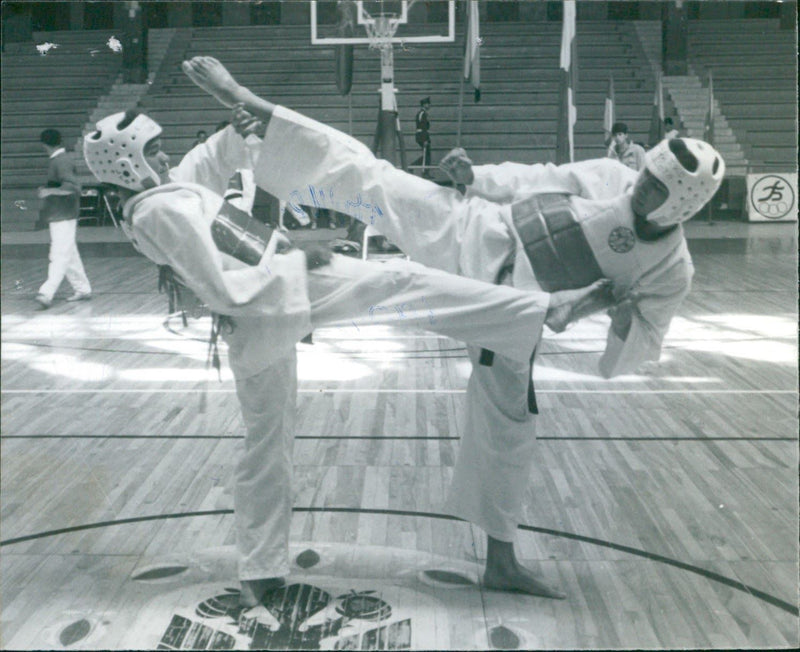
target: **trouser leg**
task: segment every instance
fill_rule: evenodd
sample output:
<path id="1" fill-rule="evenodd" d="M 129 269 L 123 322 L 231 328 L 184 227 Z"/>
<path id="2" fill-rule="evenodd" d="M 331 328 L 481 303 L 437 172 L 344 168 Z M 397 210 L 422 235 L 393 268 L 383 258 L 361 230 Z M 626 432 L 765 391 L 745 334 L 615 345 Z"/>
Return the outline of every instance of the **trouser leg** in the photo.
<path id="1" fill-rule="evenodd" d="M 413 259 L 426 265 L 447 271 L 476 276 L 461 265 L 463 243 L 480 231 L 480 246 L 473 247 L 479 252 L 469 258 L 485 256 L 488 250 L 494 257 L 499 246 L 506 255 L 513 251 L 513 240 L 504 221 L 504 208 L 479 198 L 465 199 L 456 189 L 444 187 L 396 168 L 386 161 L 376 159 L 364 145 L 347 135 L 279 106 L 270 122 L 255 172 L 256 184 L 276 196 L 292 197 L 292 201 L 334 209 L 373 226 Z M 285 154 L 292 151 L 292 162 L 287 162 Z M 487 281 L 497 277 L 478 276 Z"/>
<path id="2" fill-rule="evenodd" d="M 234 495 L 236 539 L 240 580 L 246 580 L 285 576 L 290 570 L 288 551 L 292 501 L 292 452 L 295 418 L 297 382 L 296 369 L 296 354 L 293 349 L 290 354 L 255 376 L 236 380 L 236 390 L 246 430 L 244 451 L 236 465 Z"/>
<path id="3" fill-rule="evenodd" d="M 522 520 L 522 507 L 536 450 L 534 419 L 528 408 L 528 382 L 531 370 L 530 364 L 495 355 L 492 367 L 479 364 L 480 350 L 475 347 L 468 347 L 473 366 L 466 396 L 462 439 L 446 506 L 448 512 L 478 525 L 490 536 L 503 541 L 513 541 L 518 525 Z"/>
<path id="4" fill-rule="evenodd" d="M 71 244 L 74 244 L 77 220 L 63 220 L 49 223 L 50 240 L 48 273 L 47 278 L 43 285 L 37 291 L 51 301 L 65 276 L 67 268 L 71 258 Z"/>
<path id="5" fill-rule="evenodd" d="M 69 248 L 69 257 L 65 272 L 66 277 L 75 292 L 85 294 L 91 293 L 91 286 L 85 271 L 79 251 L 76 238 L 73 238 Z"/>
<path id="6" fill-rule="evenodd" d="M 293 202 L 334 209 L 372 226 L 414 260 L 431 267 L 494 283 L 516 248 L 510 225 L 510 207 L 498 205 L 478 197 L 466 198 L 454 189 L 441 186 L 421 177 L 399 170 L 386 161 L 378 159 L 360 142 L 341 132 L 282 107 L 277 108 L 271 119 L 254 174 L 258 185 L 273 194 L 292 198 Z M 286 162 L 285 151 L 293 151 L 292 163 Z"/>
<path id="7" fill-rule="evenodd" d="M 358 261 L 344 256 L 334 256 L 331 264 L 309 272 L 309 292 L 312 326 L 357 326 L 382 324 L 423 329 L 475 344 L 520 361 L 528 361 L 540 338 L 550 296 L 540 292 L 523 292 L 507 286 L 497 286 L 429 269 L 421 265 L 399 260 L 382 263 Z"/>

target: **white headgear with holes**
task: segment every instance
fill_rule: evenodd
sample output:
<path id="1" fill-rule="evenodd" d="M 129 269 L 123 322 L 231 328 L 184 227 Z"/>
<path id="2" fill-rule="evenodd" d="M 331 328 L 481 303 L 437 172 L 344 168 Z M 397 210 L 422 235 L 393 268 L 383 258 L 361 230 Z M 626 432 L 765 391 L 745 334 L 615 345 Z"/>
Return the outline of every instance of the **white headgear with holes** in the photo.
<path id="1" fill-rule="evenodd" d="M 663 140 L 647 152 L 645 158 L 645 168 L 649 171 L 667 187 L 669 195 L 663 204 L 646 216 L 648 221 L 661 226 L 668 226 L 686 221 L 696 214 L 713 196 L 719 188 L 725 172 L 724 160 L 712 146 L 703 141 L 690 138 L 679 138 L 686 146 L 687 150 L 697 161 L 697 168 L 692 172 L 682 164 L 670 147 L 670 140 Z"/>
<path id="2" fill-rule="evenodd" d="M 136 191 L 144 190 L 153 184 L 143 182 L 149 178 L 156 186 L 161 183 L 158 173 L 148 164 L 144 156 L 144 147 L 151 140 L 162 133 L 160 125 L 146 115 L 139 114 L 128 125 L 121 129 L 118 127 L 125 117 L 126 113 L 116 113 L 96 122 L 96 131 L 85 135 L 83 146 L 85 160 L 90 170 L 99 181 L 114 184 Z"/>

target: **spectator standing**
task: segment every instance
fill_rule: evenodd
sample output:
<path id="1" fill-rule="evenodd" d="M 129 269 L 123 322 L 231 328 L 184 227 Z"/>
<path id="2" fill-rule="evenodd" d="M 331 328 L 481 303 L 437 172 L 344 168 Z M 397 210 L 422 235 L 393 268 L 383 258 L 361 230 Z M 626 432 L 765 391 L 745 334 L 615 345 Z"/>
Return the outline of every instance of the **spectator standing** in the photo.
<path id="1" fill-rule="evenodd" d="M 192 147 L 193 148 L 200 144 L 204 143 L 207 139 L 207 132 L 204 130 L 199 130 L 196 135 L 196 140 L 193 142 Z"/>
<path id="2" fill-rule="evenodd" d="M 628 127 L 626 123 L 620 122 L 616 122 L 612 127 L 612 140 L 607 153 L 607 157 L 619 161 L 628 167 L 634 170 L 639 171 L 644 168 L 645 154 L 644 148 L 640 145 L 631 141 L 628 135 Z"/>
<path id="3" fill-rule="evenodd" d="M 429 133 L 430 127 L 430 122 L 428 112 L 431 105 L 430 97 L 425 97 L 420 102 L 420 108 L 415 117 L 415 139 L 417 143 L 422 149 L 422 155 L 414 161 L 413 165 L 418 166 L 422 166 L 422 177 L 430 178 L 431 174 L 429 170 L 431 161 L 431 142 Z"/>
<path id="4" fill-rule="evenodd" d="M 65 276 L 73 289 L 73 294 L 66 301 L 77 301 L 91 299 L 91 287 L 84 270 L 77 246 L 76 239 L 77 222 L 80 210 L 81 185 L 77 175 L 74 162 L 63 147 L 61 133 L 55 129 L 46 129 L 40 133 L 40 141 L 49 157 L 47 185 L 39 189 L 38 194 L 41 200 L 40 219 L 47 220 L 50 234 L 49 262 L 47 279 L 39 289 L 35 299 L 42 309 L 48 309 L 52 304 L 53 298 Z"/>

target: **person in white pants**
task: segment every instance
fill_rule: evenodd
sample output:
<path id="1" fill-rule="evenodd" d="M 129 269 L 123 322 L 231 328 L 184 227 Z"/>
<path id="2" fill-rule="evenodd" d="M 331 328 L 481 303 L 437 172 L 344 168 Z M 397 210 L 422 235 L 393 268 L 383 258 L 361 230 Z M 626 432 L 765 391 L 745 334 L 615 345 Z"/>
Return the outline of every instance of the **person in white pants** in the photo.
<path id="1" fill-rule="evenodd" d="M 124 202 L 122 227 L 137 250 L 159 265 L 167 265 L 214 312 L 227 318 L 221 332 L 227 343 L 246 431 L 245 451 L 237 463 L 234 498 L 242 604 L 252 607 L 289 572 L 288 541 L 291 510 L 291 455 L 297 382 L 295 344 L 315 328 L 337 326 L 350 328 L 374 324 L 425 329 L 485 347 L 526 365 L 540 337 L 543 325 L 559 331 L 572 321 L 608 305 L 609 285 L 602 280 L 585 288 L 554 293 L 522 292 L 510 287 L 482 283 L 404 261 L 373 263 L 332 255 L 328 250 L 296 249 L 282 236 L 221 198 L 232 172 L 246 163 L 251 147 L 229 126 L 188 152 L 177 167 L 169 168 L 169 157 L 161 151 L 161 127 L 145 115 L 128 112 L 105 117 L 84 139 L 84 156 L 91 171 L 100 181 L 116 185 Z"/>
<path id="2" fill-rule="evenodd" d="M 50 238 L 49 261 L 47 279 L 39 289 L 35 298 L 42 310 L 51 307 L 55 294 L 65 277 L 73 288 L 73 292 L 66 301 L 78 301 L 91 299 L 91 287 L 80 257 L 76 241 L 77 219 L 79 215 L 81 185 L 76 173 L 74 164 L 63 147 L 60 131 L 53 129 L 45 129 L 40 136 L 40 140 L 49 157 L 47 186 L 39 189 L 39 196 L 41 200 L 40 219 L 48 222 Z"/>
<path id="3" fill-rule="evenodd" d="M 593 161 L 563 166 L 519 166 L 510 162 L 487 172 L 484 195 L 459 193 L 408 174 L 375 157 L 362 143 L 336 130 L 258 97 L 236 82 L 220 62 L 210 57 L 196 57 L 182 64 L 185 74 L 234 112 L 234 122 L 242 133 L 260 135 L 264 140 L 255 170 L 256 184 L 273 194 L 312 193 L 324 205 L 372 225 L 413 259 L 441 269 L 490 282 L 508 284 L 520 289 L 557 291 L 605 277 L 612 279 L 615 304 L 609 311 L 611 322 L 599 369 L 604 378 L 634 371 L 644 360 L 657 360 L 670 320 L 689 291 L 693 268 L 680 223 L 695 214 L 716 192 L 725 173 L 724 161 L 712 146 L 690 138 L 664 141 L 649 151 L 645 167 L 639 174 L 614 161 Z M 488 534 L 485 586 L 553 597 L 562 597 L 517 561 L 513 545 L 535 453 L 533 414 L 537 413 L 530 364 L 470 348 L 474 369 L 469 382 L 465 431 L 447 506 L 454 514 L 478 524 Z M 454 159 L 467 174 L 455 182 L 469 184 L 478 177 L 465 155 Z M 524 193 L 508 192 L 513 182 L 524 188 Z M 281 154 L 293 151 L 291 165 Z M 504 191 L 492 198 L 489 188 Z"/>

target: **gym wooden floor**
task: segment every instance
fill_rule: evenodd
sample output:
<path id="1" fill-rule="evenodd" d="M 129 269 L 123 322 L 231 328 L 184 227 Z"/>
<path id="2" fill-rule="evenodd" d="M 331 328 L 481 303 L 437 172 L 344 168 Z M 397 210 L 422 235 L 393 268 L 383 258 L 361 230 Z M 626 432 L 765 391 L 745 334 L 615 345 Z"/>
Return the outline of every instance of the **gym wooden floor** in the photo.
<path id="1" fill-rule="evenodd" d="M 166 320 L 166 298 L 157 294 L 155 268 L 140 257 L 84 249 L 84 262 L 95 289 L 93 301 L 34 311 L 33 295 L 43 278 L 47 253 L 4 255 L 2 266 L 2 648 L 7 649 L 249 648 L 282 649 L 402 649 L 795 648 L 798 643 L 797 240 L 702 240 L 690 241 L 696 267 L 695 285 L 669 333 L 660 365 L 608 382 L 593 374 L 604 339 L 604 315 L 546 339 L 535 374 L 542 413 L 538 419 L 539 458 L 526 491 L 527 512 L 517 550 L 526 563 L 569 594 L 564 602 L 486 591 L 478 583 L 485 550 L 484 534 L 467 523 L 446 519 L 440 511 L 458 447 L 459 417 L 469 365 L 462 344 L 435 335 L 379 329 L 316 331 L 314 345 L 301 345 L 292 550 L 295 561 L 288 587 L 274 594 L 261 620 L 237 610 L 229 481 L 243 433 L 230 374 L 224 364 L 222 382 L 205 372 L 207 320 Z"/>

